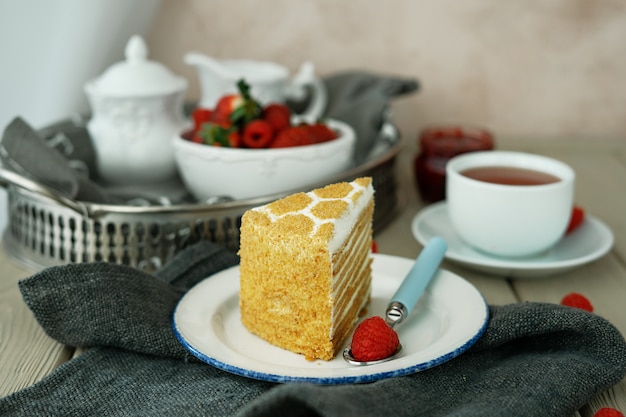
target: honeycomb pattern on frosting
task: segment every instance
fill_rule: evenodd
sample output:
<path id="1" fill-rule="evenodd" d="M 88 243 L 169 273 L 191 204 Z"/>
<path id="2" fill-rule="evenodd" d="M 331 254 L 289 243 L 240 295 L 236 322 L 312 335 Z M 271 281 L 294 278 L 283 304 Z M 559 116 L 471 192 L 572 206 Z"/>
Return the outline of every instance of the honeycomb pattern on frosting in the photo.
<path id="1" fill-rule="evenodd" d="M 346 182 L 334 184 L 306 193 L 302 192 L 268 204 L 255 210 L 266 214 L 276 229 L 295 234 L 307 235 L 327 239 L 331 237 L 335 230 L 336 221 L 349 211 L 356 203 L 363 194 L 365 189 L 371 184 L 371 178 L 360 178 L 350 183 Z"/>

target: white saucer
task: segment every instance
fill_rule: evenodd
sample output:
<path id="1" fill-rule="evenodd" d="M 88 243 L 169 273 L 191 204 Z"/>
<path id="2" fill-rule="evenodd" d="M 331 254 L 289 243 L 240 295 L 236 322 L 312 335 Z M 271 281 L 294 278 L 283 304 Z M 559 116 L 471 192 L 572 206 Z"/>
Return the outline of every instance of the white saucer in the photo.
<path id="1" fill-rule="evenodd" d="M 444 201 L 427 206 L 416 215 L 411 226 L 414 237 L 423 245 L 433 236 L 440 236 L 446 240 L 448 244 L 447 259 L 475 270 L 501 276 L 505 278 L 537 278 L 564 272 L 593 261 L 605 255 L 612 247 L 614 240 L 611 230 L 601 221 L 586 213 L 583 223 L 573 232 L 562 239 L 555 247 L 541 255 L 522 259 L 513 259 L 491 256 L 476 250 L 464 243 L 456 233 L 450 223 L 447 210 L 447 203 Z"/>
<path id="2" fill-rule="evenodd" d="M 275 382 L 309 382 L 321 384 L 338 384 L 367 382 L 414 373 L 439 365 L 461 354 L 475 343 L 483 333 L 488 323 L 488 306 L 479 291 L 468 282 L 454 273 L 440 269 L 408 318 L 397 329 L 403 348 L 399 357 L 387 362 L 369 366 L 350 365 L 343 360 L 341 353 L 331 361 L 309 361 L 303 356 L 276 347 L 250 333 L 241 323 L 239 307 L 239 268 L 233 267 L 207 278 L 191 289 L 179 302 L 173 316 L 173 328 L 179 342 L 194 355 L 205 362 L 228 372 L 251 378 Z M 368 310 L 369 315 L 383 315 L 390 299 L 413 264 L 414 260 L 386 255 L 374 254 L 372 295 Z"/>

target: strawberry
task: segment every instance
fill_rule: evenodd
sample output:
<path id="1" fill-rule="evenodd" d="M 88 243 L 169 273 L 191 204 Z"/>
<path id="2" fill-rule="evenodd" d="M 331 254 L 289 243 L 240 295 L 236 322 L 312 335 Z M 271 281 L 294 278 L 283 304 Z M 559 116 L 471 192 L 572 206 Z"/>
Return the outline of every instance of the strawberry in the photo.
<path id="1" fill-rule="evenodd" d="M 242 140 L 243 145 L 249 148 L 264 148 L 268 146 L 274 137 L 274 132 L 272 126 L 265 120 L 258 119 L 246 124 L 243 131 Z"/>
<path id="2" fill-rule="evenodd" d="M 275 132 L 279 132 L 284 129 L 291 125 L 291 111 L 286 105 L 282 104 L 273 103 L 266 106 L 263 110 L 262 118 L 268 122 L 273 128 Z"/>
<path id="3" fill-rule="evenodd" d="M 309 145 L 314 143 L 312 138 L 306 127 L 300 125 L 298 126 L 292 126 L 285 129 L 278 133 L 278 134 L 275 138 L 270 145 L 271 148 L 279 148 L 288 147 Z"/>
<path id="4" fill-rule="evenodd" d="M 397 334 L 380 316 L 375 316 L 366 319 L 359 324 L 355 330 L 351 344 L 351 352 L 353 357 L 358 361 L 373 361 L 383 359 L 393 355 L 399 345 L 399 339 Z"/>
<path id="5" fill-rule="evenodd" d="M 232 113 L 242 105 L 244 100 L 239 94 L 231 94 L 222 96 L 217 103 L 211 118 L 212 121 L 217 123 L 230 125 L 232 123 L 230 119 Z"/>
<path id="6" fill-rule="evenodd" d="M 378 253 L 378 246 L 376 242 L 377 241 L 372 240 L 371 252 L 374 253 Z"/>
<path id="7" fill-rule="evenodd" d="M 200 130 L 203 124 L 211 121 L 212 115 L 213 112 L 210 109 L 198 107 L 193 110 L 192 115 L 193 124 L 193 128 L 196 132 Z"/>
<path id="8" fill-rule="evenodd" d="M 566 230 L 566 234 L 569 234 L 579 227 L 584 221 L 585 217 L 585 210 L 578 206 L 574 206 L 572 210 L 570 221 Z"/>
<path id="9" fill-rule="evenodd" d="M 261 104 L 250 95 L 250 89 L 248 84 L 242 79 L 236 84 L 239 90 L 239 94 L 232 94 L 223 96 L 218 102 L 214 111 L 212 120 L 216 122 L 229 125 L 234 124 L 241 128 L 251 121 L 260 117 L 262 110 Z"/>
<path id="10" fill-rule="evenodd" d="M 593 416 L 594 417 L 625 417 L 623 413 L 616 409 L 607 407 L 603 407 L 598 410 Z"/>
<path id="11" fill-rule="evenodd" d="M 564 296 L 560 303 L 562 305 L 571 307 L 578 308 L 591 312 L 594 310 L 592 305 L 588 299 L 583 295 L 579 293 L 573 292 Z"/>
<path id="12" fill-rule="evenodd" d="M 332 130 L 329 126 L 321 122 L 317 122 L 310 125 L 306 125 L 309 131 L 313 137 L 314 143 L 319 143 L 329 141 L 337 138 L 336 132 Z"/>

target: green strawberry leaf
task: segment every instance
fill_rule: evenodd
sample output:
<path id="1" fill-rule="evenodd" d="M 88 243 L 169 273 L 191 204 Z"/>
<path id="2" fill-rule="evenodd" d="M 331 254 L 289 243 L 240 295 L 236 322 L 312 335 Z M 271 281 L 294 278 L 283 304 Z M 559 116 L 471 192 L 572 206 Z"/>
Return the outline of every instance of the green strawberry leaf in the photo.
<path id="1" fill-rule="evenodd" d="M 208 145 L 217 145 L 225 147 L 231 147 L 228 137 L 234 128 L 225 128 L 219 125 L 212 123 L 205 123 L 199 133 L 199 135 L 203 140 L 204 143 Z"/>
<path id="2" fill-rule="evenodd" d="M 248 123 L 261 117 L 262 111 L 263 109 L 260 103 L 251 96 L 250 91 L 250 86 L 246 83 L 244 79 L 240 79 L 237 84 L 240 94 L 243 99 L 243 103 L 230 114 L 230 119 L 232 123 L 242 128 Z"/>

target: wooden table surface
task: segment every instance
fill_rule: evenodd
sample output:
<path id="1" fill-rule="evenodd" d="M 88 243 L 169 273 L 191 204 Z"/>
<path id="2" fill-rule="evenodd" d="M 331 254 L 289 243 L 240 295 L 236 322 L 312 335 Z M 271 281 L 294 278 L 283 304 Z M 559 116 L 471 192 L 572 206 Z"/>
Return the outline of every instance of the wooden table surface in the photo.
<path id="1" fill-rule="evenodd" d="M 626 335 L 626 264 L 626 145 L 626 141 L 520 141 L 500 139 L 497 144 L 498 149 L 521 150 L 555 157 L 571 165 L 577 173 L 576 202 L 588 212 L 608 225 L 614 234 L 615 240 L 612 250 L 600 259 L 563 274 L 535 279 L 511 279 L 504 276 L 491 276 L 445 261 L 444 267 L 464 277 L 480 290 L 489 304 L 505 304 L 523 301 L 559 302 L 563 295 L 575 291 L 585 294 L 593 303 L 596 313 L 612 322 L 622 333 Z M 35 272 L 19 265 L 9 258 L 0 246 L 0 397 L 34 384 L 77 353 L 71 348 L 62 345 L 49 338 L 36 322 L 22 299 L 17 286 L 17 281 Z M 421 246 L 413 237 L 410 226 L 413 218 L 424 207 L 415 190 L 411 162 L 416 150 L 412 140 L 406 142 L 398 158 L 397 173 L 400 184 L 401 207 L 397 217 L 375 236 L 379 252 L 411 258 L 419 253 Z M 626 379 L 592 400 L 575 415 L 591 417 L 599 407 L 614 407 L 626 413 Z"/>

